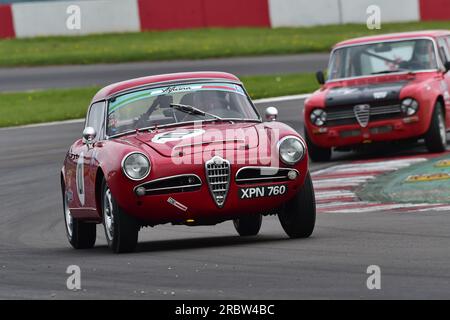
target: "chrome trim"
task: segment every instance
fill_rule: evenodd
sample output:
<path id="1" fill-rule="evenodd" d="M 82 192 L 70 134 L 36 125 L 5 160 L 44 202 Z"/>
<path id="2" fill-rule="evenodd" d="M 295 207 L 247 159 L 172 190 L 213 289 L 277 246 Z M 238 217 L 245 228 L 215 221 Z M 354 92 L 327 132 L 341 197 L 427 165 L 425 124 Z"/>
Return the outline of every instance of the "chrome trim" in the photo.
<path id="1" fill-rule="evenodd" d="M 307 150 L 304 142 L 299 137 L 291 135 L 289 135 L 282 138 L 282 139 L 278 141 L 277 146 L 278 153 L 280 160 L 284 163 L 288 165 L 294 165 L 302 160 L 307 152 Z M 280 154 L 280 149 L 281 143 L 290 138 L 293 138 L 299 141 L 301 144 L 303 148 L 303 154 L 301 158 L 296 162 L 292 163 L 286 162 L 284 161 Z"/>
<path id="2" fill-rule="evenodd" d="M 378 41 L 368 41 L 364 42 L 345 45 L 337 46 L 332 49 L 327 67 L 327 70 L 330 70 L 331 63 L 331 59 L 335 51 L 339 49 L 357 46 L 369 45 L 372 44 L 388 42 L 396 42 L 417 40 L 421 40 L 425 39 L 433 41 L 434 50 L 438 67 L 437 69 L 429 69 L 410 71 L 405 71 L 397 72 L 386 74 L 364 75 L 360 76 L 348 77 L 333 79 L 329 79 L 329 73 L 326 83 L 331 82 L 335 82 L 355 79 L 371 77 L 376 77 L 388 75 L 398 75 L 414 73 L 427 72 L 431 72 L 442 71 L 444 67 L 437 49 L 437 43 L 435 38 L 431 37 L 423 36 L 425 37 L 417 37 L 394 39 L 390 39 Z"/>
<path id="3" fill-rule="evenodd" d="M 224 206 L 228 193 L 230 185 L 231 175 L 231 166 L 230 161 L 218 156 L 215 156 L 209 160 L 205 162 L 205 175 L 211 196 L 218 207 L 221 208 Z M 213 164 L 217 158 L 220 158 L 223 162 L 227 164 L 228 168 L 228 174 L 218 174 L 210 176 L 207 170 L 224 170 L 222 169 L 208 169 L 208 165 Z M 213 190 L 213 186 L 217 184 L 211 183 L 210 178 L 218 178 L 221 177 L 226 177 L 226 182 L 222 182 L 222 184 L 225 184 L 225 188 Z M 220 192 L 224 192 L 223 199 L 219 202 L 213 191 Z"/>
<path id="4" fill-rule="evenodd" d="M 151 164 L 150 159 L 143 153 L 138 151 L 134 151 L 127 154 L 122 158 L 121 165 L 122 172 L 123 172 L 125 176 L 131 180 L 136 181 L 140 181 L 144 179 L 150 174 L 151 170 Z M 124 168 L 124 163 L 127 158 L 133 154 L 140 154 L 144 156 L 147 160 L 149 165 L 146 173 L 142 178 L 136 179 L 129 176 Z"/>
<path id="5" fill-rule="evenodd" d="M 147 191 L 154 191 L 165 190 L 182 188 L 191 187 L 200 187 L 204 184 L 203 183 L 201 179 L 198 175 L 194 174 L 178 174 L 180 175 L 175 175 L 156 179 L 147 181 L 138 185 L 133 188 L 133 191 L 136 192 L 136 189 L 140 187 L 145 187 L 143 186 L 149 183 L 158 182 L 172 179 L 180 177 L 191 176 L 195 176 L 200 182 L 200 184 L 171 187 L 158 188 L 154 189 L 145 189 L 147 193 Z"/>
<path id="6" fill-rule="evenodd" d="M 401 108 L 401 104 L 392 104 L 388 105 L 372 106 L 369 102 L 370 107 L 369 116 L 385 115 L 394 114 L 401 114 L 402 112 Z M 328 109 L 327 114 L 327 121 L 324 126 L 330 126 L 327 124 L 331 121 L 335 121 L 351 119 L 356 119 L 355 112 L 354 110 L 333 110 L 330 113 Z M 372 122 L 372 119 L 369 119 L 369 122 Z M 376 121 L 378 120 L 373 120 Z"/>
<path id="7" fill-rule="evenodd" d="M 258 166 L 244 166 L 246 167 L 242 167 L 236 172 L 235 179 L 236 182 L 240 182 L 251 181 L 260 180 L 281 179 L 289 179 L 287 175 L 288 171 L 295 171 L 299 176 L 299 172 L 297 169 L 291 168 L 272 167 Z M 240 172 L 244 170 L 249 170 L 247 169 L 262 170 L 273 170 L 278 172 L 279 171 L 287 171 L 285 176 L 272 176 L 256 178 L 251 178 L 239 179 L 237 178 Z"/>

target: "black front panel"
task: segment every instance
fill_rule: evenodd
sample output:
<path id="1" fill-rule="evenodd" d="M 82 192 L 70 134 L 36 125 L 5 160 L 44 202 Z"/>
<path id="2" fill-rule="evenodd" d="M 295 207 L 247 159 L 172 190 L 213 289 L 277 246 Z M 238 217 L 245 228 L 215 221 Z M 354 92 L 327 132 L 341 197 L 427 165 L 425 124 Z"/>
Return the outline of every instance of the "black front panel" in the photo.
<path id="1" fill-rule="evenodd" d="M 334 126 L 358 124 L 354 111 L 355 105 L 366 104 L 370 106 L 370 122 L 375 121 L 397 118 L 402 116 L 400 105 L 400 95 L 401 89 L 407 84 L 406 80 L 401 82 L 376 84 L 361 86 L 335 88 L 331 89 L 327 95 L 325 104 L 327 115 L 327 119 L 326 126 L 330 127 Z"/>

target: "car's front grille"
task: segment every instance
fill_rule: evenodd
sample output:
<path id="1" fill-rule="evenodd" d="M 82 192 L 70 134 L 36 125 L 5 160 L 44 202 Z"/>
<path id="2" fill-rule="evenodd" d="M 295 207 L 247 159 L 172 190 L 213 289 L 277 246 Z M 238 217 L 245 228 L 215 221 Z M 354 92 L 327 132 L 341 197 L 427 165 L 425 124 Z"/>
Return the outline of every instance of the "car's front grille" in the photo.
<path id="1" fill-rule="evenodd" d="M 335 126 L 351 124 L 357 124 L 358 122 L 355 115 L 354 106 L 349 105 L 345 106 L 338 106 L 330 107 L 325 109 L 327 113 L 327 119 L 326 126 L 330 127 Z M 369 122 L 382 120 L 396 118 L 402 116 L 401 105 L 397 103 L 391 103 L 387 104 L 374 104 L 370 105 Z"/>
<path id="2" fill-rule="evenodd" d="M 205 165 L 206 173 L 206 177 L 211 194 L 216 204 L 221 208 L 224 204 L 228 193 L 230 180 L 230 162 L 227 160 L 217 156 L 214 156 L 211 160 L 207 161 Z"/>

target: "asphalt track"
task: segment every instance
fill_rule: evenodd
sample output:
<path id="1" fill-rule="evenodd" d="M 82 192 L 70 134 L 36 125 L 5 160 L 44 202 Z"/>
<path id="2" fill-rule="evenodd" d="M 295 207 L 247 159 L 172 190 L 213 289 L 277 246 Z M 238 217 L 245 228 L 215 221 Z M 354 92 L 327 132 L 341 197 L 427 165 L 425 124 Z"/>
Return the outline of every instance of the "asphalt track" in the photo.
<path id="1" fill-rule="evenodd" d="M 284 74 L 289 73 L 314 72 L 321 69 L 325 69 L 328 61 L 328 54 L 314 54 L 286 55 L 255 57 L 248 57 L 213 59 L 172 61 L 126 63 L 114 64 L 83 65 L 61 66 L 18 68 L 0 68 L 0 92 L 7 91 L 18 91 L 55 88 L 64 88 L 94 86 L 101 86 L 131 78 L 164 73 L 191 71 L 224 71 L 239 75 Z"/>
<path id="2" fill-rule="evenodd" d="M 30 298 L 51 299 L 119 299 L 323 299 L 450 298 L 450 221 L 448 212 L 395 213 L 383 212 L 318 214 L 315 233 L 310 239 L 291 240 L 286 237 L 276 217 L 265 217 L 260 235 L 248 238 L 239 238 L 230 222 L 208 227 L 186 227 L 166 225 L 142 229 L 137 253 L 118 255 L 112 254 L 106 246 L 103 231 L 99 225 L 97 245 L 94 249 L 79 251 L 70 248 L 65 236 L 59 186 L 59 171 L 67 148 L 81 133 L 81 123 L 41 127 L 6 129 L 0 131 L 0 299 Z M 301 132 L 303 125 L 300 119 L 302 101 L 279 102 L 280 121 L 285 121 Z M 66 267 L 77 264 L 81 269 L 81 290 L 74 292 L 66 289 Z M 368 265 L 378 265 L 381 269 L 381 290 L 368 290 L 366 286 Z M 375 155 L 350 153 L 338 155 L 338 161 L 371 157 Z M 412 154 L 425 152 L 422 146 L 391 151 L 396 154 Z M 320 167 L 313 165 L 312 171 Z"/>

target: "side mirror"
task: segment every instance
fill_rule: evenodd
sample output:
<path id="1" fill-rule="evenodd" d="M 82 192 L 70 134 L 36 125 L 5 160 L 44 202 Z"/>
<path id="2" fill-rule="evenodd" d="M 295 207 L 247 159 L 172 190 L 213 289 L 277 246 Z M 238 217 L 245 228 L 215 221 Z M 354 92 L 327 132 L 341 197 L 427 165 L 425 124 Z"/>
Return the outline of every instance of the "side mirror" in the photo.
<path id="1" fill-rule="evenodd" d="M 84 143 L 89 145 L 93 143 L 96 136 L 96 130 L 92 127 L 86 127 L 83 131 L 82 136 L 83 140 L 83 144 Z"/>
<path id="2" fill-rule="evenodd" d="M 444 64 L 445 72 L 448 72 L 450 69 L 450 61 L 446 61 Z"/>
<path id="3" fill-rule="evenodd" d="M 265 117 L 267 121 L 276 121 L 278 116 L 278 112 L 277 108 L 273 107 L 267 107 L 265 111 Z"/>
<path id="4" fill-rule="evenodd" d="M 323 71 L 317 71 L 316 74 L 316 78 L 319 84 L 321 85 L 325 84 L 325 77 Z"/>

